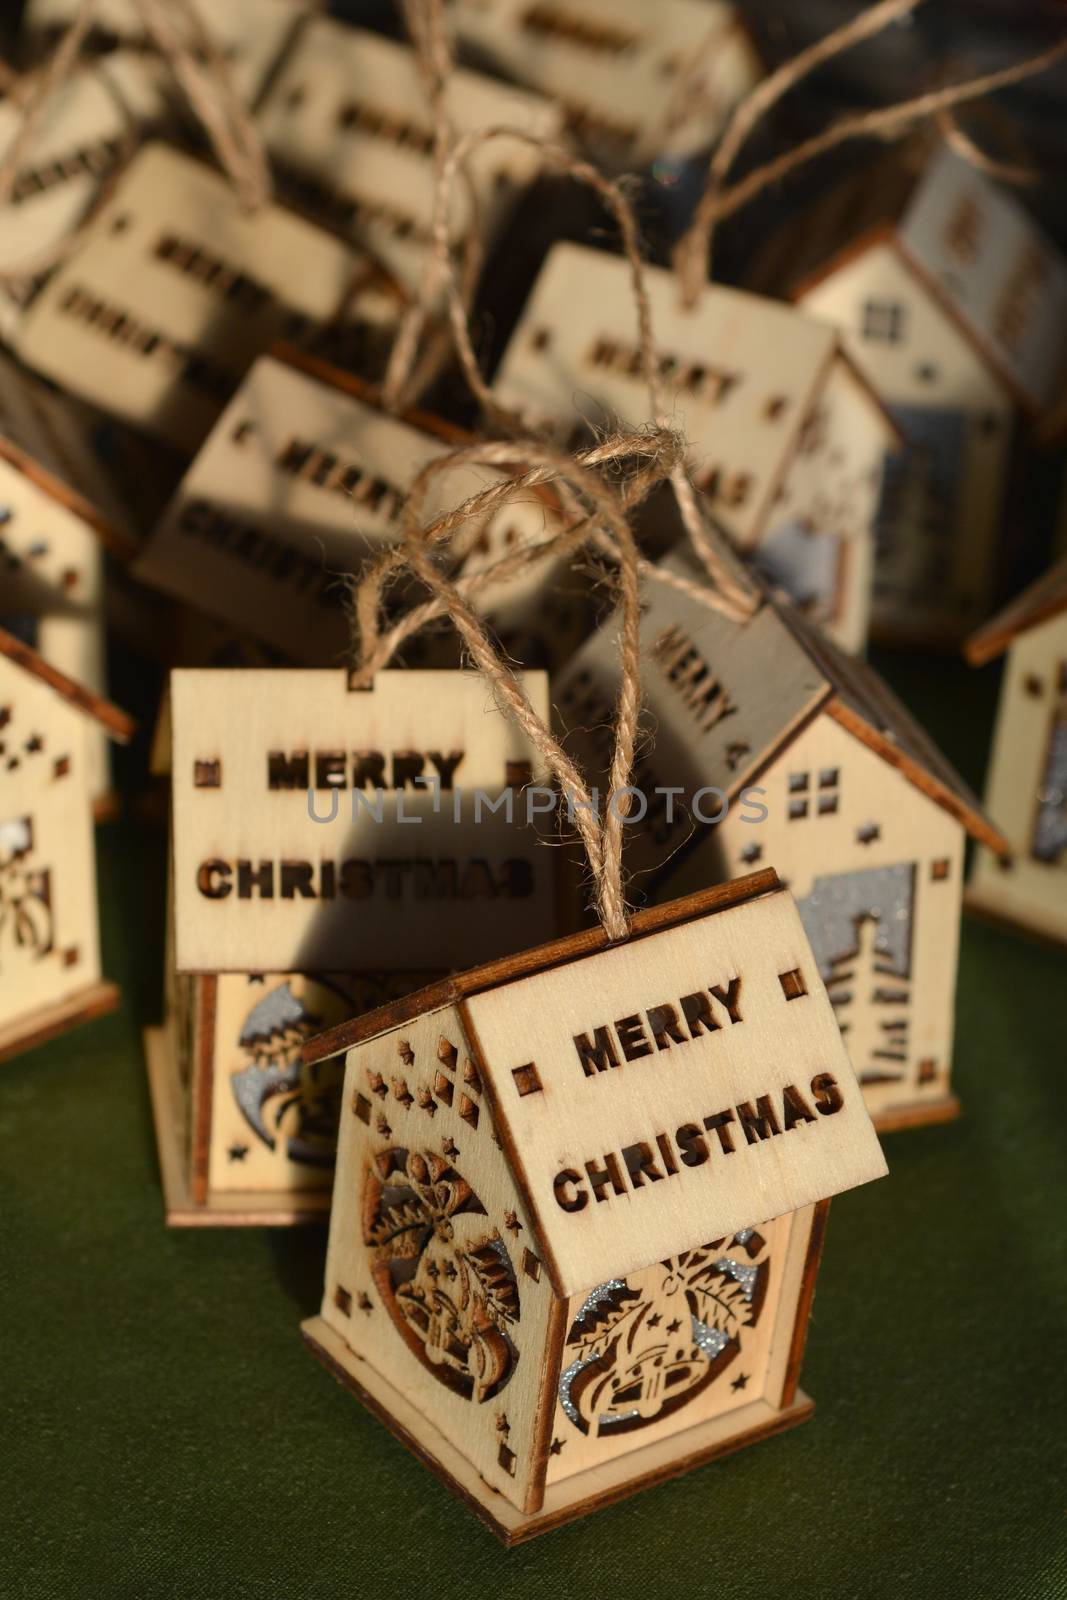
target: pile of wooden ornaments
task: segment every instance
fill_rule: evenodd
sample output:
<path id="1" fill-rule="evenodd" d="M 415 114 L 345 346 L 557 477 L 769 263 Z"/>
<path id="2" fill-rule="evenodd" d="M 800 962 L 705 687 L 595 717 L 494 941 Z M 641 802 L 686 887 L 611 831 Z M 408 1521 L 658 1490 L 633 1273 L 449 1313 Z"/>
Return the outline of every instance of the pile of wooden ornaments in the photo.
<path id="1" fill-rule="evenodd" d="M 171 797 L 165 1017 L 145 1043 L 169 1224 L 331 1224 L 322 1314 L 303 1330 L 310 1349 L 509 1544 L 808 1416 L 799 1370 L 829 1197 L 886 1171 L 875 1133 L 953 1118 L 952 1027 L 966 838 L 979 843 L 969 899 L 977 909 L 1049 938 L 1067 938 L 1067 562 L 992 619 L 1009 454 L 1020 411 L 1054 445 L 1067 381 L 1067 266 L 1012 192 L 930 131 L 854 162 L 854 176 L 764 248 L 743 288 L 691 284 L 604 243 L 552 243 L 476 412 L 451 350 L 482 260 L 507 273 L 532 203 L 558 200 L 561 148 L 605 194 L 618 174 L 703 159 L 765 71 L 738 15 L 719 0 L 453 0 L 443 61 L 440 7 L 412 3 L 389 38 L 282 0 L 177 5 L 163 34 L 142 1 L 29 0 L 22 73 L 0 103 L 0 784 L 0 1057 L 23 1052 L 118 1003 L 100 968 L 92 822 L 116 812 L 107 744 L 134 731 L 107 696 L 105 639 L 167 670 L 150 766 Z M 1008 658 L 986 812 L 862 656 L 869 633 Z M 391 554 L 425 530 L 512 478 L 522 487 L 438 550 L 439 622 L 420 628 L 428 592 Z M 623 503 L 643 438 L 676 454 L 629 507 L 638 562 L 588 514 L 588 474 Z M 639 648 L 640 715 L 632 761 L 624 742 L 628 644 Z M 353 584 L 383 576 L 375 627 L 353 630 Z M 35 101 L 45 68 L 75 25 L 81 48 Z M 550 845 L 574 833 L 575 805 L 586 808 L 588 862 Z M 577 503 L 602 542 L 564 552 Z M 500 668 L 472 670 L 471 627 L 493 643 Z M 621 844 L 625 915 L 603 911 Z M 577 466 L 531 472 L 530 445 Z"/>

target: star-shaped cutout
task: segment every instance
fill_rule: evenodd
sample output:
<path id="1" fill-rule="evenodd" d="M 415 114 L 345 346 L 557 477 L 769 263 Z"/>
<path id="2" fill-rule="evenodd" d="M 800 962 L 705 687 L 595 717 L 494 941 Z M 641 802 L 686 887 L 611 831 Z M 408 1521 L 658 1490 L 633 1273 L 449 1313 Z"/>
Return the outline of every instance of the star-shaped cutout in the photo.
<path id="1" fill-rule="evenodd" d="M 371 1312 L 373 1308 L 373 1304 L 369 1296 L 364 1292 L 360 1292 L 357 1298 L 357 1304 L 360 1309 L 367 1313 Z"/>
<path id="2" fill-rule="evenodd" d="M 439 1269 L 436 1263 L 431 1261 L 427 1267 L 427 1275 L 431 1277 L 431 1279 L 436 1281 L 439 1276 Z"/>
<path id="3" fill-rule="evenodd" d="M 37 753 L 43 749 L 43 740 L 41 736 L 35 733 L 26 742 L 24 747 L 27 753 Z"/>
<path id="4" fill-rule="evenodd" d="M 749 1379 L 748 1375 L 744 1374 L 741 1374 L 732 1382 L 731 1387 L 734 1391 L 744 1390 L 747 1386 Z"/>
<path id="5" fill-rule="evenodd" d="M 861 844 L 868 845 L 880 839 L 881 833 L 879 825 L 873 822 L 864 825 L 856 831 L 856 841 Z"/>
<path id="6" fill-rule="evenodd" d="M 249 974 L 247 982 L 251 985 L 261 985 L 265 983 L 265 974 Z"/>
<path id="7" fill-rule="evenodd" d="M 504 1225 L 506 1229 L 514 1235 L 517 1235 L 523 1225 L 518 1220 L 516 1212 L 513 1209 L 504 1213 Z"/>
<path id="8" fill-rule="evenodd" d="M 558 1456 L 561 1452 L 565 1441 L 555 1438 L 553 1438 L 549 1448 L 549 1453 Z"/>
<path id="9" fill-rule="evenodd" d="M 244 1144 L 236 1143 L 229 1147 L 228 1152 L 228 1159 L 232 1162 L 243 1162 L 249 1151 L 249 1146 Z"/>
<path id="10" fill-rule="evenodd" d="M 647 1325 L 649 1327 L 657 1327 L 660 1323 L 662 1319 L 658 1312 L 648 1318 Z"/>
<path id="11" fill-rule="evenodd" d="M 742 851 L 740 857 L 741 861 L 747 864 L 754 864 L 760 860 L 762 856 L 762 845 L 753 843 L 746 846 Z"/>
<path id="12" fill-rule="evenodd" d="M 453 1279 L 459 1275 L 456 1267 L 452 1261 L 447 1261 L 445 1268 L 445 1273 L 448 1278 Z"/>
<path id="13" fill-rule="evenodd" d="M 501 1433 L 506 1437 L 510 1434 L 510 1425 L 505 1413 L 501 1412 L 496 1416 L 496 1430 Z"/>
<path id="14" fill-rule="evenodd" d="M 450 1159 L 458 1158 L 460 1152 L 451 1137 L 447 1137 L 442 1146 L 443 1153 Z"/>
<path id="15" fill-rule="evenodd" d="M 679 1319 L 675 1319 L 668 1325 L 666 1330 L 668 1334 L 672 1334 L 678 1331 L 681 1327 L 681 1323 Z"/>

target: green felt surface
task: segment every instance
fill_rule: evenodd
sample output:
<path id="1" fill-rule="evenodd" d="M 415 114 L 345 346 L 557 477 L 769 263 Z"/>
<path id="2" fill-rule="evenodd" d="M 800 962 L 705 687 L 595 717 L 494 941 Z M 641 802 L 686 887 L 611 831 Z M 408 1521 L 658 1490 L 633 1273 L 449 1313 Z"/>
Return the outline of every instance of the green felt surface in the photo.
<path id="1" fill-rule="evenodd" d="M 510 1597 L 819 1596 L 1047 1597 L 1067 1593 L 1064 1510 L 1065 1214 L 1062 1189 L 1065 956 L 969 921 L 965 927 L 959 985 L 957 1079 L 966 1114 L 958 1124 L 887 1138 L 891 1177 L 834 1202 L 802 1382 L 818 1403 L 812 1423 L 508 1553 L 302 1351 L 296 1325 L 317 1307 L 325 1239 L 319 1231 L 167 1231 L 163 1225 L 138 1026 L 155 1006 L 161 956 L 162 836 L 145 826 L 103 829 L 101 854 L 107 970 L 126 987 L 125 1009 L 0 1068 L 2 1463 L 0 1593 L 14 1600 L 75 1596 L 271 1597 L 432 1595 Z M 911 663 L 896 676 L 973 779 L 979 778 L 992 691 L 957 668 Z"/>

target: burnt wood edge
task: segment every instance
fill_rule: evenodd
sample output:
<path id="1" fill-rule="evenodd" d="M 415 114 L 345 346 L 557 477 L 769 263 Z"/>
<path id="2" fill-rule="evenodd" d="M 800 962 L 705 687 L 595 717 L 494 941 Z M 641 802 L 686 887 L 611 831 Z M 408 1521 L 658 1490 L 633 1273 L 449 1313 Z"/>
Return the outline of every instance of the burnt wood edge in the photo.
<path id="1" fill-rule="evenodd" d="M 663 930 L 755 899 L 781 888 L 776 871 L 766 869 L 633 915 L 627 941 L 612 941 L 602 927 L 586 930 L 451 976 L 399 1000 L 354 1018 L 308 1040 L 303 1049 L 303 1059 L 310 1064 L 341 1052 L 362 1041 L 400 1025 L 421 1014 L 453 1004 L 466 997 L 609 949 L 620 942 L 630 943 Z"/>
<path id="2" fill-rule="evenodd" d="M 91 716 L 104 726 L 109 735 L 121 742 L 126 742 L 132 737 L 136 727 L 134 720 L 106 699 L 81 685 L 47 662 L 35 651 L 0 627 L 0 655 L 5 656 L 29 674 L 43 683 L 80 711 Z"/>
<path id="3" fill-rule="evenodd" d="M 122 994 L 117 984 L 103 980 L 76 992 L 64 1001 L 37 1008 L 14 1022 L 0 1034 L 0 1062 L 11 1059 L 98 1017 L 117 1010 Z"/>
<path id="4" fill-rule="evenodd" d="M 827 704 L 827 711 L 842 727 L 904 775 L 913 785 L 957 820 L 972 837 L 1002 857 L 1011 854 L 1008 842 L 984 816 L 934 777 L 835 695 Z"/>
<path id="5" fill-rule="evenodd" d="M 523 1508 L 528 1515 L 542 1510 L 546 1487 L 550 1448 L 554 1433 L 555 1415 L 565 1342 L 568 1331 L 568 1313 L 569 1301 L 560 1299 L 553 1293 L 549 1301 L 540 1390 L 538 1396 L 534 1430 L 534 1455 L 532 1479 Z"/>
<path id="6" fill-rule="evenodd" d="M 1004 909 L 994 901 L 986 898 L 986 891 L 971 886 L 966 888 L 963 897 L 963 909 L 965 913 L 994 928 L 1024 937 L 1029 941 L 1048 950 L 1063 951 L 1067 946 L 1067 932 L 1059 935 L 1050 929 L 1043 928 L 1028 920 L 1021 912 L 1017 914 Z"/>
<path id="7" fill-rule="evenodd" d="M 805 1396 L 792 1407 L 728 1439 L 682 1455 L 660 1467 L 548 1514 L 531 1517 L 527 1525 L 513 1529 L 497 1520 L 489 1509 L 452 1475 L 445 1466 L 376 1399 L 317 1341 L 309 1323 L 301 1325 L 301 1338 L 310 1354 L 455 1496 L 484 1524 L 505 1547 L 514 1547 L 542 1533 L 552 1531 L 596 1509 L 603 1508 L 764 1439 L 780 1434 L 810 1419 L 815 1409 L 813 1400 Z"/>
<path id="8" fill-rule="evenodd" d="M 962 647 L 964 656 L 971 667 L 981 667 L 1002 654 L 1018 637 L 1067 610 L 1067 583 L 1062 593 L 1038 601 L 1022 615 L 1012 617 L 1010 607 L 992 622 L 980 629 L 965 640 Z"/>
<path id="9" fill-rule="evenodd" d="M 194 1041 L 195 1058 L 194 1062 L 191 1161 L 191 1194 L 194 1206 L 204 1206 L 207 1200 L 209 1171 L 217 1000 L 217 978 L 209 974 L 196 979 L 196 1011 Z"/>
<path id="10" fill-rule="evenodd" d="M 812 1216 L 789 1350 L 778 1406 L 782 1410 L 789 1408 L 795 1400 L 807 1336 L 817 1276 L 822 1254 L 830 1205 L 827 1199 L 816 1203 Z"/>
<path id="11" fill-rule="evenodd" d="M 0 438 L 0 457 L 63 508 L 88 526 L 109 554 L 126 565 L 130 564 L 137 554 L 139 547 L 136 539 L 108 519 L 95 505 L 11 440 Z"/>
<path id="12" fill-rule="evenodd" d="M 917 1101 L 898 1107 L 890 1107 L 884 1113 L 873 1115 L 872 1120 L 876 1132 L 880 1135 L 902 1130 L 942 1124 L 956 1120 L 962 1113 L 961 1103 L 955 1095 L 949 1094 L 927 1102 Z"/>
<path id="13" fill-rule="evenodd" d="M 550 1240 L 544 1232 L 520 1150 L 514 1138 L 507 1118 L 501 1112 L 492 1078 L 475 1026 L 465 999 L 459 998 L 456 1003 L 468 1046 L 475 1060 L 482 1086 L 482 1092 L 492 1119 L 494 1132 L 499 1141 L 509 1168 L 512 1180 L 522 1199 L 533 1238 L 544 1263 L 547 1278 L 554 1294 L 566 1301 L 569 1292 L 564 1284 Z"/>

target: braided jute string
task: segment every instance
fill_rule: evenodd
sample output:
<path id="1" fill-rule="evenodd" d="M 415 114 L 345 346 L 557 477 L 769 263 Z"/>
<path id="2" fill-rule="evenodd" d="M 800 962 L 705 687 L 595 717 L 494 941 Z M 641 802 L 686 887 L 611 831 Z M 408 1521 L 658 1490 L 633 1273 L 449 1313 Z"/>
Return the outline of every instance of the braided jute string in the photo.
<path id="1" fill-rule="evenodd" d="M 625 494 L 594 469 L 599 464 L 619 464 L 630 451 L 647 462 L 640 478 L 645 488 L 668 476 L 684 447 L 675 434 L 658 431 L 604 441 L 579 459 L 537 440 L 477 443 L 430 461 L 415 478 L 405 502 L 400 547 L 385 558 L 394 573 L 406 565 L 451 619 L 473 662 L 489 683 L 500 706 L 524 732 L 565 795 L 591 869 L 596 913 L 611 939 L 625 939 L 628 929 L 622 867 L 622 840 L 641 699 L 640 656 L 639 554 L 627 519 Z M 552 482 L 565 486 L 612 544 L 619 597 L 619 678 L 613 754 L 608 777 L 608 800 L 603 808 L 595 807 L 586 779 L 534 709 L 519 676 L 499 653 L 462 583 L 451 578 L 438 558 L 467 522 L 483 520 L 536 487 Z M 518 476 L 493 483 L 432 522 L 423 525 L 425 501 L 436 478 L 458 466 L 505 464 L 526 467 Z M 376 571 L 356 595 L 357 618 L 377 609 L 381 591 Z M 367 657 L 353 676 L 356 684 L 364 683 L 373 669 Z"/>
<path id="2" fill-rule="evenodd" d="M 620 186 L 559 144 L 519 128 L 496 126 L 476 130 L 458 139 L 441 105 L 435 119 L 435 151 L 437 163 L 431 247 L 419 299 L 425 307 L 443 282 L 456 353 L 471 392 L 501 431 L 522 437 L 542 432 L 499 401 L 482 376 L 470 332 L 469 300 L 457 278 L 450 229 L 452 190 L 476 149 L 493 140 L 505 139 L 531 145 L 545 162 L 594 190 L 615 219 L 629 265 L 637 319 L 639 348 L 655 427 L 669 427 L 662 374 L 655 346 L 639 229 L 634 210 Z M 738 621 L 747 621 L 761 605 L 757 590 L 722 561 L 717 547 L 708 534 L 683 460 L 679 460 L 670 477 L 686 533 L 712 584 L 705 602 Z M 403 0 L 417 53 L 428 52 L 421 69 L 431 82 L 451 68 L 441 0 Z M 397 361 L 401 360 L 400 339 L 392 351 Z M 385 393 L 393 394 L 389 375 Z"/>
<path id="3" fill-rule="evenodd" d="M 762 165 L 730 187 L 723 187 L 726 174 L 753 126 L 771 105 L 817 66 L 915 8 L 923 0 L 883 0 L 798 55 L 754 89 L 736 109 L 709 168 L 709 178 L 690 225 L 674 250 L 674 262 L 679 277 L 683 306 L 692 307 L 697 301 L 710 272 L 715 225 L 742 209 L 766 189 L 809 162 L 851 139 L 875 138 L 889 142 L 903 137 L 922 121 L 1043 72 L 1067 54 L 1067 38 L 1018 63 L 956 83 L 942 86 L 891 106 L 848 114 L 826 129 Z M 968 158 L 973 141 L 962 139 L 956 148 Z"/>
<path id="4" fill-rule="evenodd" d="M 403 549 L 392 547 L 367 564 L 352 582 L 353 652 L 359 658 L 353 681 L 365 687 L 377 671 L 382 670 L 412 636 L 447 614 L 447 607 L 438 595 L 408 609 L 391 627 L 383 628 L 385 590 L 402 574 L 406 564 Z M 463 570 L 453 578 L 458 591 L 470 598 L 479 597 L 537 566 L 571 559 L 587 546 L 610 561 L 615 558 L 615 546 L 593 516 L 571 502 L 569 520 L 550 536 L 516 541 L 503 555 L 472 572 Z M 634 434 L 620 433 L 579 454 L 577 461 L 586 468 L 647 457 L 646 465 L 624 477 L 619 491 L 622 508 L 631 512 L 670 471 L 664 458 L 680 454 L 677 435 L 646 430 Z M 476 541 L 481 528 L 508 503 L 550 481 L 555 469 L 549 461 L 526 472 L 520 482 L 504 479 L 472 496 L 458 513 L 447 513 L 422 531 L 430 544 L 448 537 L 451 554 L 459 561 Z M 514 469 L 524 447 L 513 442 L 483 442 L 470 446 L 462 459 L 474 464 Z M 699 603 L 707 603 L 708 588 L 639 557 L 638 574 L 680 591 Z M 554 489 L 561 502 L 571 500 L 557 476 Z M 446 461 L 454 466 L 458 459 L 455 452 Z"/>
<path id="5" fill-rule="evenodd" d="M 448 314 L 456 353 L 468 385 L 488 416 L 506 433 L 528 436 L 533 431 L 528 421 L 500 401 L 482 376 L 472 340 L 468 313 L 457 278 L 448 227 L 448 200 L 457 175 L 475 148 L 496 139 L 518 140 L 536 148 L 545 162 L 593 189 L 616 220 L 629 269 L 637 322 L 637 341 L 655 427 L 669 427 L 661 365 L 656 350 L 639 230 L 634 210 L 622 189 L 593 166 L 556 143 L 512 126 L 494 126 L 470 132 L 452 143 L 442 166 L 435 195 L 433 273 L 443 279 L 447 293 Z M 714 542 L 709 538 L 682 458 L 669 473 L 686 531 L 713 587 L 705 592 L 705 602 L 741 623 L 751 617 L 761 602 L 756 589 L 724 563 Z"/>

